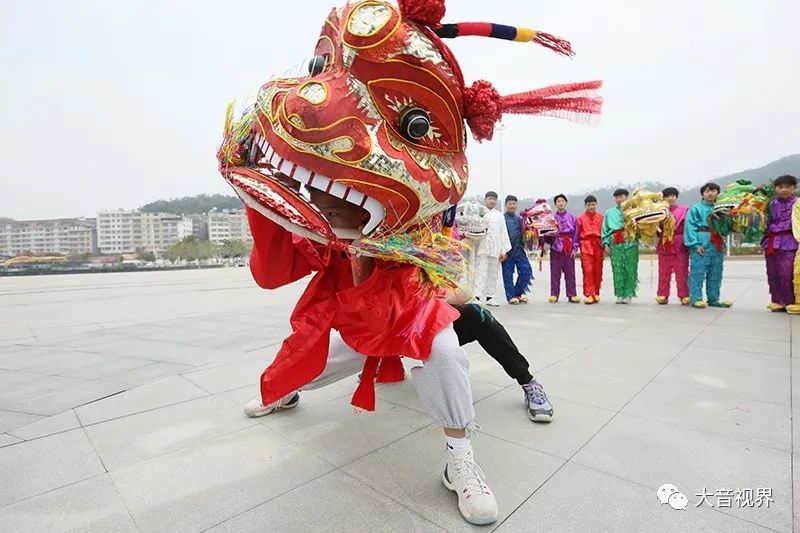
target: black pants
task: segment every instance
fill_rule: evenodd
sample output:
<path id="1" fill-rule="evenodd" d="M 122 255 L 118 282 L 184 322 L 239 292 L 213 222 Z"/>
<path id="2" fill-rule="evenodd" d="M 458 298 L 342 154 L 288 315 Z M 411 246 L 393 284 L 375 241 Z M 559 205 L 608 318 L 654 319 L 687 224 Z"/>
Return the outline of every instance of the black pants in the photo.
<path id="1" fill-rule="evenodd" d="M 508 375 L 522 385 L 529 383 L 533 379 L 529 371 L 529 363 L 520 352 L 503 326 L 493 316 L 489 311 L 482 309 L 477 306 L 468 304 L 454 306 L 460 313 L 460 317 L 452 324 L 461 346 L 477 340 L 481 347 L 493 358 L 498 361 Z"/>

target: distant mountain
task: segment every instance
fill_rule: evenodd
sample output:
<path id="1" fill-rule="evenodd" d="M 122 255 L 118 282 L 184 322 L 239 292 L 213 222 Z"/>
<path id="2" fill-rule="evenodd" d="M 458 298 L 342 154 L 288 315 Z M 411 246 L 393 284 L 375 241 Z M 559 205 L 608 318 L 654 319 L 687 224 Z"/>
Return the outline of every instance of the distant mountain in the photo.
<path id="1" fill-rule="evenodd" d="M 206 213 L 213 209 L 241 209 L 243 204 L 238 197 L 220 194 L 201 194 L 199 195 L 168 200 L 158 200 L 142 206 L 140 210 L 146 212 L 160 212 L 178 214 L 193 214 Z M 757 184 L 765 183 L 783 174 L 790 174 L 800 177 L 800 154 L 794 154 L 782 158 L 759 168 L 747 170 L 709 180 L 719 184 L 722 188 L 739 179 L 746 178 Z M 668 185 L 658 182 L 639 182 L 636 183 L 609 185 L 587 191 L 583 193 L 568 195 L 570 211 L 577 213 L 582 210 L 584 197 L 591 194 L 598 198 L 598 208 L 603 211 L 613 205 L 613 191 L 621 186 L 631 191 L 637 187 L 643 187 L 652 191 L 660 191 Z M 686 195 L 686 202 L 697 197 L 700 183 L 695 186 L 684 188 L 680 190 L 682 196 Z M 528 197 L 520 200 L 521 208 L 532 205 L 536 198 Z M 482 201 L 482 195 L 474 195 L 475 200 Z"/>
<path id="2" fill-rule="evenodd" d="M 720 177 L 712 178 L 708 180 L 717 183 L 723 189 L 729 184 L 739 179 L 748 179 L 754 183 L 759 184 L 766 183 L 780 175 L 789 174 L 800 177 L 800 154 L 794 154 L 779 159 L 759 168 L 747 170 Z M 582 210 L 584 198 L 591 194 L 598 198 L 598 209 L 602 211 L 609 208 L 613 205 L 613 191 L 621 187 L 632 191 L 637 187 L 642 187 L 651 191 L 660 191 L 669 185 L 658 182 L 640 182 L 636 183 L 609 185 L 590 190 L 584 193 L 567 195 L 571 212 L 577 213 Z M 701 182 L 695 186 L 686 188 L 679 188 L 681 196 L 687 198 L 686 203 L 693 202 L 698 196 L 698 192 Z M 537 198 L 525 198 L 520 201 L 520 206 L 524 208 L 534 203 Z M 547 199 L 552 203 L 552 198 Z"/>
<path id="3" fill-rule="evenodd" d="M 219 210 L 226 209 L 241 209 L 243 205 L 239 197 L 220 194 L 207 195 L 206 193 L 194 196 L 190 196 L 168 200 L 159 200 L 146 204 L 139 209 L 144 212 L 155 212 L 187 215 L 205 213 L 215 208 Z"/>

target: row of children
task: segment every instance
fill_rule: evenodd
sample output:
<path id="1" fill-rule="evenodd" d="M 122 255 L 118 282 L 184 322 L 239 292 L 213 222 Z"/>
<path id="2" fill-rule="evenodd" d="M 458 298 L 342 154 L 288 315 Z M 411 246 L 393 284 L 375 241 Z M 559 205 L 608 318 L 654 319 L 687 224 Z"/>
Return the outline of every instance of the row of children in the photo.
<path id="1" fill-rule="evenodd" d="M 567 199 L 563 194 L 554 198 L 560 236 L 551 241 L 551 293 L 549 302 L 558 302 L 562 276 L 565 282 L 569 302 L 577 302 L 574 259 L 580 250 L 585 304 L 599 303 L 604 254 L 610 256 L 617 303 L 628 304 L 636 294 L 638 276 L 639 240 L 626 237 L 622 206 L 629 196 L 628 190 L 619 188 L 614 193 L 616 206 L 606 211 L 603 216 L 597 213 L 597 199 L 590 195 L 585 198 L 585 212 L 577 217 L 566 211 Z M 656 300 L 661 305 L 668 303 L 673 275 L 677 286 L 677 294 L 682 304 L 697 308 L 714 307 L 727 308 L 733 304 L 720 298 L 726 244 L 711 222 L 721 214 L 713 209 L 721 188 L 716 183 L 707 183 L 700 188 L 701 200 L 690 207 L 678 204 L 679 192 L 672 186 L 661 191 L 675 223 L 675 231 L 673 240 L 660 238 L 656 248 L 658 259 L 658 284 Z M 800 294 L 800 261 L 795 262 L 800 236 L 800 205 L 795 194 L 798 179 L 793 176 L 785 175 L 774 179 L 775 198 L 770 202 L 767 218 L 767 230 L 762 242 L 771 297 L 770 310 L 800 314 L 800 303 L 795 300 L 795 293 Z M 708 298 L 703 299 L 703 284 Z"/>

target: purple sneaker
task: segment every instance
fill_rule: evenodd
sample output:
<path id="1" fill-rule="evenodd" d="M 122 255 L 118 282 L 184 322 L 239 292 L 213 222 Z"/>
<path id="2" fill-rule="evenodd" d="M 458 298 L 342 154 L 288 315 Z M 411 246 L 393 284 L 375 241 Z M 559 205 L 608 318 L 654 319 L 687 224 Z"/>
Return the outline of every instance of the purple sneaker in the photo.
<path id="1" fill-rule="evenodd" d="M 551 422 L 554 415 L 554 409 L 541 385 L 534 379 L 527 384 L 522 386 L 525 396 L 525 402 L 529 419 L 535 422 Z"/>

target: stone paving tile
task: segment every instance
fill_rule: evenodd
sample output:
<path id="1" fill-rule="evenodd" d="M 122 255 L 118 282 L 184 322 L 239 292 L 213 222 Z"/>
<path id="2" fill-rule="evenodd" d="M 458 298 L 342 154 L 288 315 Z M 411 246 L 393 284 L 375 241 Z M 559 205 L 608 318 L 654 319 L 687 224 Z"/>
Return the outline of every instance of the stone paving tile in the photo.
<path id="1" fill-rule="evenodd" d="M 623 409 L 624 413 L 688 428 L 692 428 L 709 433 L 791 452 L 791 426 L 789 406 L 752 400 L 739 395 L 734 391 L 719 392 L 711 390 L 701 391 L 663 385 L 653 381 Z"/>
<path id="2" fill-rule="evenodd" d="M 16 371 L 0 370 L 0 388 L 4 388 L 36 380 L 44 377 L 44 374 L 40 374 L 20 371 Z"/>
<path id="3" fill-rule="evenodd" d="M 774 356 L 789 357 L 790 351 L 790 345 L 788 341 L 778 339 L 774 340 L 766 340 L 750 338 L 738 338 L 733 340 L 723 332 L 717 332 L 712 329 L 701 334 L 692 344 L 693 346 L 707 348 L 716 348 L 733 345 L 737 351 L 754 353 L 758 354 Z M 748 324 L 747 327 L 753 327 Z"/>
<path id="4" fill-rule="evenodd" d="M 184 378 L 211 393 L 217 393 L 243 387 L 247 385 L 258 386 L 260 375 L 269 364 L 274 357 L 274 350 L 272 354 L 266 353 L 262 356 L 258 356 L 239 362 L 190 371 L 183 374 Z"/>
<path id="5" fill-rule="evenodd" d="M 556 365 L 545 369 L 538 374 L 538 378 L 541 380 L 549 394 L 571 401 L 610 410 L 617 410 L 621 408 L 635 396 L 657 372 L 655 368 L 651 371 L 651 375 L 643 374 L 638 377 L 620 377 L 610 368 L 601 371 L 588 371 L 568 366 Z"/>
<path id="6" fill-rule="evenodd" d="M 5 507 L 0 508 L 0 522 L 5 533 L 26 533 L 44 531 L 53 532 L 70 531 L 130 533 L 139 531 L 128 512 L 122 500 L 108 475 L 102 474 Z"/>
<path id="7" fill-rule="evenodd" d="M 791 385 L 792 391 L 791 402 L 794 413 L 800 413 L 800 360 L 793 358 L 790 362 Z M 800 424 L 795 424 L 799 427 L 800 427 Z"/>
<path id="8" fill-rule="evenodd" d="M 0 448 L 0 470 L 3 474 L 3 483 L 0 483 L 0 507 L 106 472 L 87 436 L 82 429 L 64 433 Z"/>
<path id="9" fill-rule="evenodd" d="M 448 531 L 478 531 L 482 529 L 467 524 L 458 512 L 456 495 L 445 488 L 442 482 L 442 474 L 445 462 L 444 437 L 440 428 L 430 427 L 423 431 L 416 432 L 345 467 L 344 470 L 374 489 L 388 496 Z M 497 496 L 501 521 L 505 518 L 559 467 L 563 464 L 563 460 L 482 433 L 474 442 L 476 460 L 485 472 L 490 485 Z"/>
<path id="10" fill-rule="evenodd" d="M 259 423 L 242 431 L 211 440 L 116 471 L 111 472 L 111 476 L 141 531 L 173 533 L 201 531 L 222 522 L 333 470 L 332 466 L 321 460 L 304 448 L 293 444 Z"/>
<path id="11" fill-rule="evenodd" d="M 530 365 L 529 369 L 533 375 L 539 370 L 557 363 L 577 353 L 582 353 L 587 347 L 565 347 L 558 339 L 533 335 L 519 337 L 515 332 L 510 333 L 520 351 L 526 358 Z M 475 358 L 485 358 L 489 364 L 497 365 L 477 344 L 472 344 L 470 352 L 475 354 Z"/>
<path id="12" fill-rule="evenodd" d="M 794 505 L 793 507 L 794 527 L 793 531 L 797 531 L 800 526 L 800 458 L 796 453 L 793 457 L 793 483 Z"/>
<path id="13" fill-rule="evenodd" d="M 286 533 L 306 533 L 311 530 L 318 533 L 359 532 L 379 532 L 392 533 L 421 532 L 442 533 L 446 531 L 343 473 L 336 471 L 326 475 L 244 513 L 229 521 L 210 529 L 208 533 L 248 533 L 261 530 L 268 524 L 271 531 Z M 310 515 L 308 502 L 315 502 L 315 511 Z"/>
<path id="14" fill-rule="evenodd" d="M 481 425 L 481 433 L 486 433 L 511 442 L 566 459 L 576 452 L 582 446 L 605 424 L 613 417 L 616 412 L 566 400 L 550 395 L 549 397 L 554 407 L 554 420 L 550 423 L 534 423 L 528 419 L 521 390 L 516 387 L 511 387 L 476 404 L 476 419 Z"/>
<path id="15" fill-rule="evenodd" d="M 243 429 L 258 423 L 244 416 L 242 412 L 220 398 L 204 397 L 199 399 L 160 408 L 89 426 L 85 429 L 109 472 L 219 436 Z"/>
<path id="16" fill-rule="evenodd" d="M 106 382 L 117 383 L 133 387 L 145 384 L 149 382 L 165 378 L 186 372 L 195 368 L 195 366 L 172 363 L 153 362 L 147 365 L 124 371 L 112 374 L 102 379 Z"/>
<path id="17" fill-rule="evenodd" d="M 60 433 L 80 427 L 80 423 L 73 410 L 68 410 L 63 412 L 10 430 L 9 433 L 24 440 L 30 440 L 41 437 Z"/>
<path id="18" fill-rule="evenodd" d="M 214 339 L 202 343 L 202 345 L 225 350 L 236 350 L 248 353 L 257 352 L 255 351 L 269 353 L 278 349 L 281 342 L 292 332 L 287 328 L 277 329 L 279 328 L 257 327 L 254 326 L 244 331 L 236 332 L 230 332 L 223 330 L 219 331 Z M 197 341 L 190 344 L 201 345 Z"/>
<path id="19" fill-rule="evenodd" d="M 355 411 L 346 397 L 310 407 L 301 404 L 294 409 L 281 411 L 259 419 L 261 423 L 297 444 L 302 444 L 327 461 L 337 466 L 341 466 L 380 448 L 432 423 L 431 419 L 421 412 L 377 400 L 375 412 Z"/>
<path id="20" fill-rule="evenodd" d="M 0 432 L 5 432 L 45 418 L 44 416 L 0 410 Z"/>
<path id="21" fill-rule="evenodd" d="M 571 370 L 578 370 L 591 374 L 607 374 L 612 373 L 621 379 L 640 381 L 644 379 L 650 379 L 655 376 L 679 354 L 678 348 L 667 350 L 648 350 L 647 356 L 643 357 L 641 351 L 641 343 L 634 346 L 627 346 L 623 344 L 609 345 L 604 341 L 600 341 L 588 349 L 579 352 L 553 366 L 554 369 Z"/>
<path id="22" fill-rule="evenodd" d="M 124 372 L 141 368 L 153 364 L 151 360 L 127 357 L 107 357 L 98 363 L 71 369 L 59 370 L 58 375 L 69 377 L 74 377 L 87 380 L 98 379 L 102 380 L 108 377 Z"/>
<path id="23" fill-rule="evenodd" d="M 70 348 L 48 347 L 35 346 L 27 349 L 21 354 L 8 354 L 0 357 L 0 368 L 5 370 L 20 371 L 45 375 L 58 375 L 61 370 L 70 370 L 75 368 L 103 362 L 106 358 L 97 354 Z"/>
<path id="24" fill-rule="evenodd" d="M 0 433 L 0 448 L 13 445 L 23 441 L 23 440 L 16 437 L 7 433 Z"/>
<path id="25" fill-rule="evenodd" d="M 656 489 L 665 483 L 673 484 L 692 497 L 705 489 L 712 492 L 722 488 L 733 490 L 764 487 L 772 489 L 774 501 L 769 507 L 732 509 L 725 511 L 739 518 L 781 531 L 791 530 L 792 510 L 791 453 L 714 435 L 650 419 L 619 414 L 573 458 L 574 462 Z"/>
<path id="26" fill-rule="evenodd" d="M 768 532 L 772 530 L 705 508 L 695 508 L 692 501 L 685 510 L 676 510 L 668 505 L 662 505 L 655 495 L 657 491 L 571 463 L 566 465 L 497 529 L 497 533 L 513 533 L 532 530 L 530 525 L 535 525 L 536 531 L 556 531 L 566 533 L 603 533 L 611 531 L 671 532 L 680 533 L 695 531 L 726 533 Z"/>
<path id="27" fill-rule="evenodd" d="M 720 392 L 759 401 L 770 402 L 788 406 L 790 401 L 789 367 L 786 359 L 777 357 L 764 358 L 757 354 L 732 350 L 689 347 L 676 358 L 656 377 L 655 382 L 669 386 L 675 386 L 702 392 Z"/>
<path id="28" fill-rule="evenodd" d="M 179 376 L 174 376 L 135 388 L 90 404 L 79 407 L 75 411 L 82 424 L 87 425 L 125 416 L 201 397 L 207 395 L 208 393 Z"/>
<path id="29" fill-rule="evenodd" d="M 121 357 L 131 357 L 145 359 L 150 361 L 189 365 L 198 365 L 219 360 L 224 360 L 230 356 L 230 352 L 224 350 L 163 341 L 145 339 L 127 338 L 122 341 L 114 341 L 102 346 L 95 347 L 93 350 L 109 355 Z"/>
<path id="30" fill-rule="evenodd" d="M 20 384 L 0 390 L 0 409 L 48 416 L 62 412 L 67 409 L 83 405 L 119 392 L 125 388 L 117 384 L 107 383 L 97 380 L 85 380 L 55 376 L 47 376 L 40 379 Z"/>

